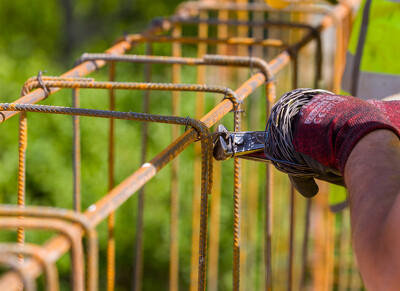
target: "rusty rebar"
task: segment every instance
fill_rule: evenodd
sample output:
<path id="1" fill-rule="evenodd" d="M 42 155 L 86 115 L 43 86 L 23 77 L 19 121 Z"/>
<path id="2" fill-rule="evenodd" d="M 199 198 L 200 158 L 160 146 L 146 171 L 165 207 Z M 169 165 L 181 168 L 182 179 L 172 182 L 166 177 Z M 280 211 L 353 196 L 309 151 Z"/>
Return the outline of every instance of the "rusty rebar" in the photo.
<path id="1" fill-rule="evenodd" d="M 149 180 L 164 164 L 168 159 L 162 157 L 162 155 L 158 157 L 163 161 L 155 167 L 145 167 L 138 172 L 135 176 L 136 178 L 145 173 L 145 175 L 139 184 Z M 208 114 L 208 117 L 204 119 L 213 118 L 218 119 L 222 113 L 222 116 L 230 106 L 227 102 L 222 102 L 212 113 Z M 184 145 L 183 148 L 187 147 L 189 143 L 196 139 L 196 135 L 194 131 L 190 131 L 191 133 L 184 134 L 174 145 Z M 288 54 L 284 52 L 271 62 L 271 67 L 275 69 L 284 65 L 289 58 Z M 95 65 L 89 61 L 79 66 L 79 69 L 73 69 L 72 72 L 79 74 L 83 74 L 89 71 L 93 71 L 95 69 Z M 123 199 L 122 200 L 118 199 L 116 203 L 111 206 L 105 207 L 102 203 L 94 205 L 95 206 L 99 206 L 100 211 L 93 210 L 94 207 L 90 208 L 88 215 L 91 217 L 90 213 L 105 213 L 101 211 L 107 212 L 108 207 L 116 207 Z M 43 89 L 38 89 L 23 100 L 28 100 L 28 103 L 43 98 Z M 60 254 L 64 251 L 65 253 L 66 247 L 64 243 L 55 248 L 55 243 L 54 245 L 51 240 L 46 246 L 47 248 L 56 250 L 55 254 Z M 132 43 L 130 42 L 135 40 L 130 37 L 129 41 L 125 41 L 118 44 L 118 50 L 123 51 L 131 47 Z M 129 192 L 121 192 L 119 197 L 124 197 L 132 195 L 132 193 L 126 194 L 134 190 L 126 190 Z M 259 81 L 263 78 L 258 74 L 251 78 L 259 83 Z M 5 112 L 7 113 L 0 122 L 2 122 L 10 117 L 11 112 Z M 130 189 L 136 188 L 136 186 L 132 186 L 128 187 L 127 184 L 123 184 Z M 102 215 L 98 214 L 92 214 L 99 219 Z M 100 61 L 96 61 L 96 65 L 104 63 Z M 62 238 L 56 238 L 57 241 L 62 242 Z M 58 89 L 55 88 L 49 92 L 52 93 Z M 325 21 L 323 24 L 329 26 L 329 23 Z M 184 149 L 179 148 L 178 152 Z M 37 273 L 37 270 L 32 273 Z M 117 193 L 115 190 L 113 194 Z M 29 263 L 34 265 L 32 262 Z M 211 123 L 215 121 L 210 121 Z M 184 139 L 188 137 L 191 138 Z"/>
<path id="2" fill-rule="evenodd" d="M 67 223 L 57 219 L 39 218 L 41 219 L 33 218 L 26 218 L 26 216 L 22 222 L 19 218 L 14 218 L 0 217 L 0 228 L 15 228 L 22 227 L 32 229 L 53 230 L 59 232 L 68 237 L 71 244 L 72 278 L 72 290 L 77 291 L 84 290 L 83 263 L 82 243 L 79 236 L 77 236 L 75 232 L 71 231 L 71 225 Z"/>
<path id="3" fill-rule="evenodd" d="M 221 189 L 222 185 L 221 178 L 221 165 L 217 162 L 214 167 L 214 181 L 213 202 L 210 209 L 210 232 L 213 235 L 210 235 L 209 250 L 210 257 L 209 255 L 208 290 L 211 291 L 218 291 L 219 253 L 220 231 L 220 220 L 221 198 Z M 217 34 L 218 38 L 226 38 L 228 35 L 228 28 L 223 25 L 217 26 Z M 218 70 L 219 74 L 219 80 L 224 83 L 228 77 L 226 75 L 227 71 L 224 67 Z M 217 46 L 217 54 L 227 55 L 227 45 L 221 44 Z M 218 11 L 218 19 L 224 19 L 228 17 L 228 13 L 225 11 Z M 201 112 L 202 114 L 205 108 L 201 108 Z M 195 108 L 199 108 L 198 103 Z"/>
<path id="4" fill-rule="evenodd" d="M 143 260 L 143 231 L 144 217 L 145 195 L 145 186 L 142 186 L 139 191 L 137 201 L 138 199 L 137 212 L 136 231 L 133 264 L 132 291 L 140 291 L 142 288 Z M 148 141 L 148 124 L 144 122 L 142 123 L 141 140 L 141 164 L 145 164 L 146 160 Z M 150 113 L 150 91 L 144 91 L 143 110 L 144 113 Z M 147 63 L 144 68 L 144 77 L 146 82 L 151 82 L 151 66 Z M 146 54 L 151 56 L 152 52 L 152 46 L 149 42 L 146 46 Z"/>
<path id="5" fill-rule="evenodd" d="M 234 189 L 233 206 L 234 213 L 233 224 L 234 228 L 233 233 L 234 238 L 233 239 L 233 290 L 239 291 L 240 285 L 240 259 L 241 237 L 240 225 L 241 223 L 241 161 L 238 157 L 234 157 Z M 235 131 L 240 131 L 240 112 L 236 109 L 235 116 L 234 127 Z"/>
<path id="6" fill-rule="evenodd" d="M 43 250 L 43 248 L 35 245 L 30 244 L 26 244 L 23 246 L 19 246 L 15 244 L 7 243 L 0 243 L 0 255 L 9 254 L 21 254 L 32 257 L 39 262 L 42 266 L 45 280 L 45 284 L 46 290 L 57 291 L 59 290 L 58 278 L 58 274 L 56 266 L 53 263 L 49 262 L 47 254 Z"/>
<path id="7" fill-rule="evenodd" d="M 193 182 L 192 209 L 191 248 L 190 271 L 190 291 L 195 291 L 198 284 L 198 254 L 200 230 L 200 222 L 198 218 L 200 215 L 200 206 L 197 201 L 201 198 L 201 181 L 199 173 L 199 169 L 201 168 L 201 157 L 200 155 L 201 149 L 199 145 L 194 145 L 194 154 L 193 169 L 194 173 Z M 195 113 L 196 118 L 201 118 L 204 108 L 204 92 L 196 92 L 196 98 L 195 102 L 196 108 Z M 205 83 L 205 67 L 201 66 L 196 66 L 196 83 Z M 208 25 L 199 25 L 198 30 L 198 37 L 202 37 L 204 38 L 208 36 Z M 199 43 L 197 46 L 197 56 L 200 57 L 207 52 L 207 44 L 203 43 Z M 198 17 L 203 18 L 208 17 L 207 13 L 200 13 Z"/>
<path id="8" fill-rule="evenodd" d="M 92 227 L 91 223 L 84 215 L 74 211 L 63 209 L 54 208 L 38 206 L 28 206 L 22 209 L 12 205 L 0 205 L 0 216 L 10 216 L 48 218 L 60 219 L 72 222 L 78 224 L 84 231 L 87 237 L 87 252 L 86 261 L 87 271 L 86 290 L 93 291 L 97 290 L 98 282 L 98 246 L 96 230 Z"/>
<path id="9" fill-rule="evenodd" d="M 229 2 L 223 2 L 201 1 L 186 1 L 181 4 L 177 9 L 177 15 L 190 15 L 194 16 L 198 14 L 199 11 L 220 11 L 218 10 L 234 11 L 264 12 L 272 11 L 274 12 L 285 13 L 297 12 L 308 13 L 314 13 L 325 14 L 331 11 L 331 7 L 324 5 L 315 5 L 303 4 L 291 5 L 285 8 L 281 9 L 276 9 L 263 3 L 248 3 L 248 4 Z"/>
<path id="10" fill-rule="evenodd" d="M 115 287 L 115 238 L 114 234 L 115 224 L 115 213 L 111 212 L 107 219 L 107 261 L 107 291 L 113 291 Z M 114 138 L 114 119 L 111 118 L 109 121 L 109 129 L 108 152 L 108 192 L 114 187 L 114 165 L 115 161 L 114 152 L 115 143 Z M 109 89 L 109 110 L 114 112 L 115 108 L 115 93 L 113 89 Z M 115 63 L 110 61 L 109 66 L 109 81 L 112 82 L 115 80 Z"/>
<path id="11" fill-rule="evenodd" d="M 209 38 L 193 37 L 187 36 L 177 37 L 165 35 L 153 35 L 147 36 L 141 35 L 141 37 L 135 40 L 138 42 L 156 42 L 163 43 L 178 42 L 184 44 L 195 44 L 204 43 L 210 45 L 226 44 L 229 45 L 258 45 L 268 47 L 275 47 L 282 48 L 288 45 L 281 40 L 277 39 L 257 39 L 249 37 L 239 37 L 217 38 Z"/>
<path id="12" fill-rule="evenodd" d="M 168 163 L 198 138 L 198 133 L 192 129 L 185 132 L 179 139 L 175 141 L 163 151 L 147 163 L 143 164 L 140 168 L 96 203 L 90 206 L 85 212 L 86 217 L 91 221 L 92 225 L 97 225 L 113 211 L 121 205 Z M 209 128 L 233 109 L 232 101 L 224 100 L 200 120 Z M 240 102 L 244 99 L 265 82 L 265 76 L 261 73 L 257 73 L 238 88 L 235 92 Z M 62 256 L 69 248 L 69 243 L 64 237 L 59 236 L 46 243 L 44 248 L 55 255 L 51 259 L 56 260 Z M 271 68 L 273 73 L 277 72 L 280 68 L 288 63 L 289 59 L 289 55 L 284 52 L 276 59 L 270 63 Z M 6 273 L 0 281 L 0 286 L 17 286 L 19 279 L 12 273 Z M 40 268 L 36 265 L 34 261 L 28 260 L 27 262 L 34 277 L 40 275 Z M 74 228 L 76 232 L 80 230 Z"/>
<path id="13" fill-rule="evenodd" d="M 174 291 L 178 291 L 179 281 L 179 241 L 178 239 L 179 235 L 178 230 L 179 208 L 179 157 L 178 157 L 171 162 L 171 177 L 170 200 L 170 209 L 171 207 L 170 216 L 170 265 L 169 290 Z M 180 109 L 181 95 L 179 91 L 172 91 L 171 110 L 172 115 L 180 115 Z M 181 66 L 178 64 L 173 64 L 171 72 L 172 74 L 172 83 L 181 83 Z M 174 42 L 172 45 L 172 57 L 182 57 L 182 45 L 178 42 Z M 182 33 L 182 27 L 179 25 L 173 27 L 172 34 L 175 37 L 180 37 Z M 172 132 L 171 136 L 173 141 L 179 137 L 179 130 L 178 126 L 172 126 Z"/>
<path id="14" fill-rule="evenodd" d="M 272 242 L 273 208 L 273 195 L 274 191 L 273 182 L 273 169 L 271 164 L 266 164 L 265 199 L 265 230 L 264 237 L 265 235 L 264 252 L 264 263 L 265 273 L 264 278 L 265 290 L 270 291 L 272 290 Z M 276 97 L 276 89 L 273 81 L 266 84 L 266 117 L 268 117 L 271 111 L 272 105 Z"/>
<path id="15" fill-rule="evenodd" d="M 19 121 L 19 143 L 18 166 L 18 191 L 17 204 L 19 208 L 23 209 L 25 206 L 25 197 L 26 161 L 27 137 L 27 115 L 24 111 L 24 113 L 20 114 Z M 25 236 L 25 230 L 20 226 L 17 230 L 17 241 L 20 246 L 24 246 Z M 20 255 L 18 260 L 22 261 L 24 256 Z M 19 218 L 23 221 L 23 216 Z"/>
<path id="16" fill-rule="evenodd" d="M 268 79 L 274 77 L 267 62 L 260 58 L 256 57 L 244 57 L 221 55 L 216 55 L 200 54 L 204 57 L 200 58 L 183 57 L 171 56 L 173 57 L 165 56 L 135 55 L 119 55 L 115 54 L 85 53 L 78 59 L 82 62 L 100 60 L 138 63 L 151 64 L 177 64 L 195 66 L 207 65 L 222 66 L 232 66 L 248 68 L 257 68 L 261 70 Z"/>
<path id="17" fill-rule="evenodd" d="M 73 132 L 73 149 L 72 153 L 73 175 L 73 209 L 78 212 L 81 212 L 81 156 L 80 133 L 80 121 L 79 116 L 72 116 Z M 80 105 L 80 93 L 79 89 L 72 89 L 72 107 L 78 108 Z"/>
<path id="18" fill-rule="evenodd" d="M 96 110 L 77 108 L 71 108 L 54 106 L 38 105 L 4 104 L 0 104 L 0 111 L 24 111 L 59 114 L 87 116 L 106 118 L 112 118 L 130 120 L 134 120 L 150 122 L 156 122 L 173 124 L 188 125 L 194 127 L 197 131 L 201 139 L 202 155 L 202 183 L 201 206 L 200 229 L 199 258 L 199 289 L 204 290 L 206 281 L 206 263 L 207 241 L 208 200 L 208 195 L 211 191 L 212 183 L 212 142 L 209 129 L 201 122 L 196 119 L 146 114 L 142 113 Z M 235 97 L 237 96 L 231 91 Z M 232 99 L 237 101 L 237 98 Z"/>
<path id="19" fill-rule="evenodd" d="M 35 282 L 31 276 L 30 275 L 28 269 L 21 267 L 21 262 L 20 264 L 19 258 L 11 255 L 4 254 L 0 254 L 0 265 L 2 265 L 10 267 L 13 271 L 17 273 L 20 278 L 22 282 L 22 287 L 27 291 L 34 291 L 36 290 L 36 286 Z"/>
<path id="20" fill-rule="evenodd" d="M 267 19 L 263 21 L 250 20 L 225 19 L 226 20 L 212 19 L 190 18 L 183 18 L 174 16 L 170 18 L 164 18 L 159 21 L 171 22 L 171 26 L 173 24 L 195 24 L 199 25 L 202 24 L 206 24 L 216 26 L 222 25 L 231 26 L 257 27 L 268 28 L 272 27 L 288 29 L 298 29 L 313 30 L 314 28 L 312 25 L 298 22 L 290 22 L 286 21 L 274 20 Z"/>

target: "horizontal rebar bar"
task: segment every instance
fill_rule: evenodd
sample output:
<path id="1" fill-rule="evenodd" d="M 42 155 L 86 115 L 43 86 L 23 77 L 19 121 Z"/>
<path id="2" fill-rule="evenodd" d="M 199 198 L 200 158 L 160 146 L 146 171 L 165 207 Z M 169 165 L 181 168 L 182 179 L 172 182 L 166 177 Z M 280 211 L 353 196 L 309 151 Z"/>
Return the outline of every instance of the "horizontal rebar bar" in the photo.
<path id="1" fill-rule="evenodd" d="M 22 221 L 18 218 L 0 217 L 0 229 L 15 229 L 19 227 L 23 227 L 27 229 L 50 230 L 62 233 L 67 239 L 71 245 L 71 256 L 72 266 L 71 270 L 72 276 L 72 286 L 74 291 L 84 290 L 83 267 L 83 259 L 81 235 L 74 231 L 74 226 L 58 219 L 52 219 L 24 218 Z M 53 258 L 49 259 L 49 263 L 53 263 Z M 32 278 L 36 277 L 31 274 Z M 9 289 L 0 289 L 3 290 L 11 290 Z M 52 257 L 49 252 L 49 257 Z M 38 270 L 41 270 L 40 266 Z"/>
<path id="2" fill-rule="evenodd" d="M 215 10 L 236 11 L 266 12 L 271 11 L 288 13 L 292 12 L 313 13 L 325 14 L 331 10 L 331 7 L 327 5 L 317 5 L 314 3 L 311 5 L 303 4 L 290 6 L 282 9 L 277 9 L 267 5 L 263 3 L 250 3 L 246 4 L 242 3 L 223 2 L 199 1 L 188 1 L 181 4 L 178 8 L 177 14 L 187 15 L 186 10 L 195 12 L 200 11 L 211 11 Z"/>
<path id="3" fill-rule="evenodd" d="M 42 247 L 36 245 L 30 244 L 25 244 L 21 246 L 14 243 L 0 243 L 0 255 L 7 254 L 14 254 L 12 255 L 21 254 L 31 256 L 41 264 L 43 268 L 43 274 L 44 272 L 46 290 L 57 291 L 59 290 L 58 275 L 57 269 L 54 263 L 50 262 L 48 256 L 44 251 Z"/>
<path id="4" fill-rule="evenodd" d="M 28 206 L 22 209 L 12 205 L 0 205 L 0 216 L 26 216 L 31 217 L 54 218 L 61 219 L 79 224 L 85 232 L 87 239 L 87 285 L 86 289 L 90 291 L 97 290 L 98 284 L 98 247 L 97 234 L 94 228 L 84 215 L 78 212 L 66 209 L 38 206 Z"/>

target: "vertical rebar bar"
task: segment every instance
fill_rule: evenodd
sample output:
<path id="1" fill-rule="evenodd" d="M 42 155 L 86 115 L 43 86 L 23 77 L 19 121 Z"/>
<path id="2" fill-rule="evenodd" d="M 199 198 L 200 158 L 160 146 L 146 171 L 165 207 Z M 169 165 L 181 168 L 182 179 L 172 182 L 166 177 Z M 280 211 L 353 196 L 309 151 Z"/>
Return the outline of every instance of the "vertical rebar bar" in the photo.
<path id="1" fill-rule="evenodd" d="M 290 291 L 292 290 L 293 280 L 293 267 L 294 247 L 294 234 L 295 236 L 294 229 L 295 231 L 294 227 L 295 219 L 294 221 L 295 213 L 295 191 L 293 186 L 291 184 L 290 189 L 290 205 L 289 236 L 289 241 L 288 260 L 287 281 L 287 290 Z"/>
<path id="2" fill-rule="evenodd" d="M 135 247 L 134 252 L 134 266 L 133 275 L 132 290 L 137 291 L 142 290 L 143 262 L 143 240 L 144 218 L 145 196 L 145 185 L 139 190 L 138 197 L 137 215 L 136 228 Z M 144 164 L 146 161 L 148 141 L 148 123 L 142 121 L 141 142 L 141 164 Z M 143 110 L 144 113 L 150 113 L 150 90 L 144 91 Z M 151 82 L 151 64 L 145 64 L 144 69 L 144 74 L 145 82 Z M 146 46 L 146 55 L 152 55 L 152 46 L 150 42 Z"/>
<path id="3" fill-rule="evenodd" d="M 171 205 L 170 222 L 170 282 L 169 286 L 171 291 L 177 291 L 179 288 L 179 233 L 178 229 L 179 211 L 179 157 L 178 157 L 172 161 L 171 186 L 170 201 Z M 176 91 L 172 91 L 172 115 L 179 116 L 180 112 L 180 92 Z M 180 83 L 181 79 L 181 66 L 175 63 L 172 67 L 172 83 Z M 182 48 L 180 43 L 174 42 L 172 45 L 172 55 L 175 57 L 182 57 Z M 179 132 L 180 128 L 179 126 L 172 126 L 172 140 L 176 140 L 180 134 Z M 178 37 L 182 35 L 182 29 L 180 25 L 177 25 L 173 28 L 172 35 Z"/>
<path id="4" fill-rule="evenodd" d="M 193 168 L 194 166 L 194 175 L 193 180 L 194 184 L 192 202 L 192 235 L 191 264 L 191 281 L 190 290 L 193 291 L 197 288 L 199 279 L 198 274 L 199 270 L 198 265 L 199 237 L 200 224 L 199 220 L 200 212 L 200 206 L 198 202 L 201 195 L 200 191 L 201 187 L 200 175 L 201 161 L 201 148 L 199 144 L 194 144 L 194 150 L 195 154 Z M 204 110 L 204 92 L 196 92 L 196 118 L 200 118 Z M 205 82 L 205 67 L 201 66 L 196 68 L 196 82 L 200 84 Z M 198 37 L 207 37 L 208 33 L 208 24 L 200 24 L 198 27 Z M 203 43 L 199 43 L 197 46 L 197 53 L 198 57 L 203 57 L 203 55 L 207 53 L 207 45 Z M 199 19 L 207 19 L 209 14 L 205 12 L 199 12 Z"/>
<path id="5" fill-rule="evenodd" d="M 234 196 L 233 200 L 234 204 L 234 216 L 233 223 L 234 227 L 233 254 L 233 290 L 239 291 L 240 285 L 240 255 L 241 239 L 240 234 L 241 212 L 241 163 L 239 158 L 235 157 L 234 160 Z M 235 108 L 235 117 L 234 127 L 235 131 L 240 131 L 240 114 L 239 108 Z"/>
<path id="6" fill-rule="evenodd" d="M 273 210 L 273 198 L 274 192 L 273 173 L 273 169 L 269 162 L 266 166 L 266 173 L 265 196 L 265 239 L 264 250 L 265 280 L 265 290 L 270 291 L 272 290 L 272 242 Z M 273 99 L 275 98 L 274 93 L 273 84 L 274 83 L 270 82 L 266 84 L 266 120 L 270 113 L 272 107 Z"/>
<path id="7" fill-rule="evenodd" d="M 289 209 L 290 213 L 289 228 L 289 244 L 288 257 L 287 286 L 287 290 L 290 291 L 292 290 L 293 280 L 293 265 L 294 249 L 295 227 L 294 222 L 295 224 L 295 190 L 292 184 L 289 181 L 290 187 L 290 204 Z M 295 51 L 292 55 L 292 88 L 294 89 L 298 87 L 298 61 L 297 52 Z"/>
<path id="8" fill-rule="evenodd" d="M 302 250 L 302 262 L 300 280 L 301 280 L 300 285 L 300 289 L 302 290 L 306 290 L 306 282 L 307 270 L 308 250 L 309 234 L 310 222 L 311 210 L 312 200 L 308 198 L 306 201 L 305 218 L 304 232 Z"/>
<path id="9" fill-rule="evenodd" d="M 108 231 L 107 252 L 107 291 L 113 291 L 115 287 L 115 238 L 114 234 L 115 224 L 115 215 L 113 211 L 108 217 L 107 222 Z M 115 144 L 114 137 L 114 120 L 110 118 L 109 123 L 109 131 L 108 154 L 108 190 L 110 191 L 114 186 L 114 148 Z M 112 88 L 109 91 L 109 110 L 111 111 L 115 110 L 115 92 Z M 109 66 L 109 80 L 114 82 L 115 78 L 115 63 L 110 61 Z"/>
<path id="10" fill-rule="evenodd" d="M 81 212 L 81 159 L 80 136 L 80 117 L 75 115 L 76 116 L 72 116 L 73 130 L 73 151 L 72 155 L 73 161 L 72 160 L 73 166 L 73 209 L 78 212 Z M 80 105 L 80 89 L 77 88 L 72 90 L 72 107 L 78 108 Z"/>
<path id="11" fill-rule="evenodd" d="M 234 226 L 234 251 L 233 290 L 239 291 L 240 287 L 240 281 L 246 277 L 241 274 L 241 270 L 246 275 L 246 243 L 247 245 L 246 236 L 241 234 L 241 225 L 243 222 L 242 208 L 242 199 L 246 199 L 246 197 L 242 197 L 241 192 L 242 183 L 241 178 L 242 173 L 246 173 L 247 161 L 243 162 L 239 159 L 235 157 L 234 162 L 234 222 L 239 224 Z M 249 37 L 249 26 L 237 26 L 237 35 L 240 37 Z M 245 56 L 249 55 L 249 46 L 237 46 L 237 55 L 241 56 Z M 241 121 L 245 127 L 246 125 L 246 119 L 240 120 L 240 113 L 237 113 L 235 117 L 236 121 L 235 122 L 236 127 L 235 130 L 240 131 Z M 247 21 L 249 17 L 247 11 L 237 11 L 237 19 L 240 21 Z M 240 70 L 237 75 L 239 83 L 240 83 L 247 79 L 248 71 Z M 235 2 L 239 4 L 247 4 L 249 0 L 236 0 Z"/>
<path id="12" fill-rule="evenodd" d="M 214 187 L 212 197 L 213 197 L 211 206 L 210 219 L 210 227 L 209 258 L 209 267 L 208 291 L 218 291 L 219 255 L 220 229 L 221 189 L 221 164 L 217 162 L 214 166 Z M 217 34 L 218 38 L 228 38 L 228 29 L 227 25 L 220 25 L 217 26 Z M 221 83 L 225 83 L 227 78 L 226 79 L 227 69 L 221 66 L 218 70 L 218 79 Z M 220 55 L 227 55 L 227 45 L 223 44 L 219 44 L 217 47 L 217 53 Z M 228 20 L 228 11 L 224 10 L 218 10 L 218 20 Z M 216 104 L 221 101 L 216 100 Z"/>
<path id="13" fill-rule="evenodd" d="M 25 197 L 26 161 L 27 137 L 28 126 L 27 121 L 27 112 L 21 112 L 19 118 L 19 152 L 18 175 L 18 192 L 17 203 L 19 208 L 24 208 L 25 204 Z M 25 237 L 25 232 L 23 227 L 19 227 L 17 230 L 17 243 L 22 246 L 24 245 Z M 22 262 L 23 260 L 23 255 L 19 253 L 19 261 Z M 18 218 L 21 220 L 24 218 L 22 216 Z"/>
<path id="14" fill-rule="evenodd" d="M 349 260 L 350 246 L 351 246 L 348 226 L 349 222 L 349 218 L 348 209 L 344 209 L 340 215 L 340 247 L 338 263 L 338 269 L 339 267 L 337 285 L 338 291 L 344 291 L 348 290 L 349 284 L 348 286 L 349 280 Z"/>

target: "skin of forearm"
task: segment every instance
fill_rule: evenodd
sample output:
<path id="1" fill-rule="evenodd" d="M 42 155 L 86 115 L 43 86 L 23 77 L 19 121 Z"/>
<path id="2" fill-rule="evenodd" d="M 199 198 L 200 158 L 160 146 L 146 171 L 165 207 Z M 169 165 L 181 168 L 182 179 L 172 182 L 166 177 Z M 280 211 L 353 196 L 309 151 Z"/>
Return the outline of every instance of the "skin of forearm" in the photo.
<path id="1" fill-rule="evenodd" d="M 377 130 L 367 135 L 359 141 L 352 151 L 347 161 L 344 173 L 345 181 L 349 192 L 352 233 L 354 250 L 361 275 L 368 290 L 400 290 L 400 233 L 399 229 L 400 221 L 400 142 L 398 137 L 392 132 L 388 130 Z"/>

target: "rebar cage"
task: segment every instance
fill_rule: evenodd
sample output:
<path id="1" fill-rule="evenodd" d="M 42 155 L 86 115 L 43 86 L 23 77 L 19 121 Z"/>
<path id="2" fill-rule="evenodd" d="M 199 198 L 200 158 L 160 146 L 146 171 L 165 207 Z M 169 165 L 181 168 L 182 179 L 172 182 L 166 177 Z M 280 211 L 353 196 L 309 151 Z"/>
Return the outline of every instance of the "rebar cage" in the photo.
<path id="1" fill-rule="evenodd" d="M 318 2 L 296 2 L 281 10 L 274 9 L 263 3 L 250 3 L 246 1 L 215 1 L 183 2 L 173 16 L 156 19 L 141 34 L 125 35 L 103 53 L 82 55 L 71 70 L 58 77 L 47 76 L 40 73 L 24 83 L 20 98 L 11 103 L 0 103 L 1 124 L 17 114 L 19 118 L 17 193 L 16 205 L 8 204 L 0 205 L 0 229 L 17 231 L 17 241 L 0 243 L 0 263 L 4 268 L 0 280 L 0 290 L 35 289 L 57 290 L 61 289 L 82 290 L 114 289 L 150 290 L 156 286 L 162 286 L 171 290 L 185 289 L 196 290 L 273 290 L 334 290 L 363 289 L 351 254 L 347 210 L 336 216 L 329 212 L 327 198 L 328 186 L 322 183 L 318 198 L 311 200 L 296 195 L 285 176 L 277 172 L 269 165 L 233 158 L 233 163 L 212 161 L 213 126 L 222 122 L 233 130 L 263 130 L 271 107 L 282 92 L 299 87 L 324 87 L 338 93 L 352 11 L 359 1 L 346 1 L 334 6 Z M 29 159 L 28 134 L 28 120 L 34 119 L 31 131 L 39 130 L 37 120 L 48 118 L 53 114 L 71 115 L 73 119 L 59 118 L 71 131 L 72 173 L 71 200 L 54 203 L 30 198 L 35 192 L 29 189 L 29 172 L 47 168 L 41 159 Z M 150 239 L 155 252 L 168 259 L 158 274 L 146 270 L 146 262 L 156 257 L 149 254 L 146 242 L 146 219 L 162 208 L 168 220 L 168 233 Z M 126 271 L 118 267 L 127 257 L 115 256 L 121 240 L 134 247 L 130 282 L 119 280 Z M 101 169 L 87 169 L 84 162 L 95 155 L 105 157 Z M 99 131 L 99 145 L 86 137 L 88 123 L 99 122 L 88 131 Z M 130 219 L 136 235 L 117 227 L 122 219 Z M 26 235 L 33 230 L 44 230 L 52 235 L 45 240 Z M 62 94 L 66 89 L 72 90 L 72 99 L 64 104 L 53 96 Z M 103 193 L 90 193 L 90 184 L 105 184 Z M 131 164 L 132 173 L 118 173 L 118 164 Z M 65 283 L 65 271 L 57 270 L 67 263 L 71 279 Z M 155 277 L 165 281 L 158 284 L 151 285 Z M 101 95 L 100 91 L 108 92 L 108 96 Z M 71 255 L 66 263 L 65 254 Z M 160 172 L 167 165 L 169 170 Z"/>

